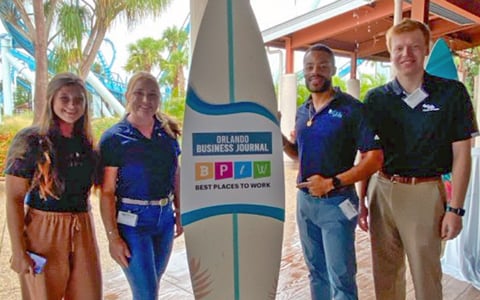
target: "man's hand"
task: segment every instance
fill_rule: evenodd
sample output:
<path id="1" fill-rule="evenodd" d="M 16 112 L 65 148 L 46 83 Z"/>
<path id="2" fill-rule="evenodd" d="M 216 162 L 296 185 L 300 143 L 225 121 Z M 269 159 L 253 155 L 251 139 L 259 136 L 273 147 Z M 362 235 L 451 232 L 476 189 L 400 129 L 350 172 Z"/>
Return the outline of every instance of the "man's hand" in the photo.
<path id="1" fill-rule="evenodd" d="M 359 204 L 359 208 L 358 225 L 362 231 L 368 232 L 369 228 L 368 219 L 368 213 L 369 215 L 368 209 L 364 203 L 363 202 Z"/>
<path id="2" fill-rule="evenodd" d="M 443 218 L 441 226 L 441 237 L 444 241 L 453 239 L 453 238 L 457 237 L 460 232 L 461 232 L 463 224 L 462 223 L 462 217 L 452 212 L 446 212 Z"/>
<path id="3" fill-rule="evenodd" d="M 325 194 L 334 189 L 333 185 L 332 180 L 331 178 L 325 178 L 320 175 L 314 175 L 308 178 L 307 177 L 307 181 L 297 184 L 297 188 L 307 188 L 310 195 L 317 197 L 325 195 Z"/>

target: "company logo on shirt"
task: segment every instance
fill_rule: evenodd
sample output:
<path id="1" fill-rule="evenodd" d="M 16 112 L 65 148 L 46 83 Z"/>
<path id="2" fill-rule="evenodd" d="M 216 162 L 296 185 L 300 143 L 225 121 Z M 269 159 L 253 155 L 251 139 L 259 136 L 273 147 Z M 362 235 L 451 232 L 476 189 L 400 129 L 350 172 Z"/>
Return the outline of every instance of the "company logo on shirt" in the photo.
<path id="1" fill-rule="evenodd" d="M 425 102 L 422 106 L 422 111 L 424 112 L 439 111 L 440 109 L 433 104 L 425 104 Z"/>
<path id="2" fill-rule="evenodd" d="M 340 111 L 335 110 L 333 109 L 329 109 L 328 114 L 335 118 L 342 118 L 343 116 L 342 112 Z"/>

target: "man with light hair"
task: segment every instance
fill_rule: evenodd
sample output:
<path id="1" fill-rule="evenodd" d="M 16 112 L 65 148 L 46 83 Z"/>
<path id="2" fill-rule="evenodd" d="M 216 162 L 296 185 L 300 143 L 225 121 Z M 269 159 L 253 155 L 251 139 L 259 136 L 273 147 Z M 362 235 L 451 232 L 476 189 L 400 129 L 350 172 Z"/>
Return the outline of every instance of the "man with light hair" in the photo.
<path id="1" fill-rule="evenodd" d="M 369 91 L 365 99 L 368 118 L 381 142 L 384 153 L 384 161 L 381 171 L 371 178 L 366 192 L 365 184 L 360 195 L 360 205 L 359 226 L 365 231 L 369 229 L 371 235 L 373 268 L 376 296 L 378 300 L 404 300 L 406 295 L 405 259 L 407 255 L 417 300 L 442 300 L 442 272 L 440 262 L 443 241 L 455 238 L 462 229 L 463 204 L 470 175 L 471 162 L 470 151 L 472 137 L 478 134 L 472 103 L 464 85 L 458 81 L 436 77 L 424 70 L 425 57 L 429 54 L 430 32 L 426 25 L 414 20 L 406 19 L 388 30 L 386 37 L 391 61 L 396 71 L 396 76 L 391 82 Z M 452 172 L 453 193 L 451 201 L 447 204 L 445 190 L 440 175 Z M 363 201 L 366 193 L 368 201 L 368 209 Z"/>

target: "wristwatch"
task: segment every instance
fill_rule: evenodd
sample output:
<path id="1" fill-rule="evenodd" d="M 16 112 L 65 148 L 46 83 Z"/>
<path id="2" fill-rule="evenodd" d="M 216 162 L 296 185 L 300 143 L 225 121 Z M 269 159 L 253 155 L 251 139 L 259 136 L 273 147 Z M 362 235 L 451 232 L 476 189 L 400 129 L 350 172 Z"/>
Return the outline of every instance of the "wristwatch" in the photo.
<path id="1" fill-rule="evenodd" d="M 332 176 L 332 183 L 334 188 L 336 189 L 341 187 L 342 186 L 342 182 L 341 181 L 338 177 L 334 176 L 333 178 Z"/>
<path id="2" fill-rule="evenodd" d="M 464 216 L 465 212 L 465 209 L 461 208 L 454 208 L 449 205 L 447 205 L 446 208 L 446 212 L 451 212 L 457 214 L 459 216 Z"/>

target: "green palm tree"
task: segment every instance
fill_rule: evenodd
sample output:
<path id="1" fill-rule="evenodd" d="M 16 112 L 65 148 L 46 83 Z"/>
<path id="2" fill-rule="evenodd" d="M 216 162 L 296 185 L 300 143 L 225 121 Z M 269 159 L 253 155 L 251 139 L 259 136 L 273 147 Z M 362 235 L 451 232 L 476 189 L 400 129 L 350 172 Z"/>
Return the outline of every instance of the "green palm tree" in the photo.
<path id="1" fill-rule="evenodd" d="M 127 72 L 134 73 L 139 71 L 143 71 L 152 72 L 152 68 L 159 68 L 163 59 L 161 54 L 165 48 L 165 40 L 158 40 L 148 37 L 137 40 L 135 43 L 128 45 L 128 49 L 129 55 L 127 62 L 124 68 Z"/>
<path id="2" fill-rule="evenodd" d="M 160 80 L 161 84 L 172 86 L 173 96 L 178 97 L 183 97 L 185 93 L 185 79 L 184 70 L 188 63 L 189 57 L 188 58 L 189 52 L 188 45 L 189 37 L 188 32 L 175 26 L 167 28 L 163 33 L 162 38 L 165 42 L 168 53 L 167 59 L 164 59 L 161 65 L 162 73 Z"/>
<path id="3" fill-rule="evenodd" d="M 45 87 L 48 81 L 48 71 L 49 67 L 58 71 L 70 70 L 77 71 L 82 78 L 86 78 L 99 50 L 108 29 L 112 27 L 115 21 L 121 18 L 126 22 L 128 27 L 132 28 L 147 17 L 158 17 L 172 0 L 46 0 L 40 1 L 0 0 L 0 17 L 8 22 L 31 41 L 35 49 L 36 75 L 34 103 L 35 103 L 35 114 L 34 121 L 38 119 L 46 98 L 46 92 Z M 47 48 L 53 49 L 54 42 L 64 48 L 61 54 L 54 58 L 55 63 L 49 64 L 47 57 Z M 33 6 L 33 18 L 31 17 L 27 8 Z M 63 59 L 68 58 L 68 63 Z"/>

